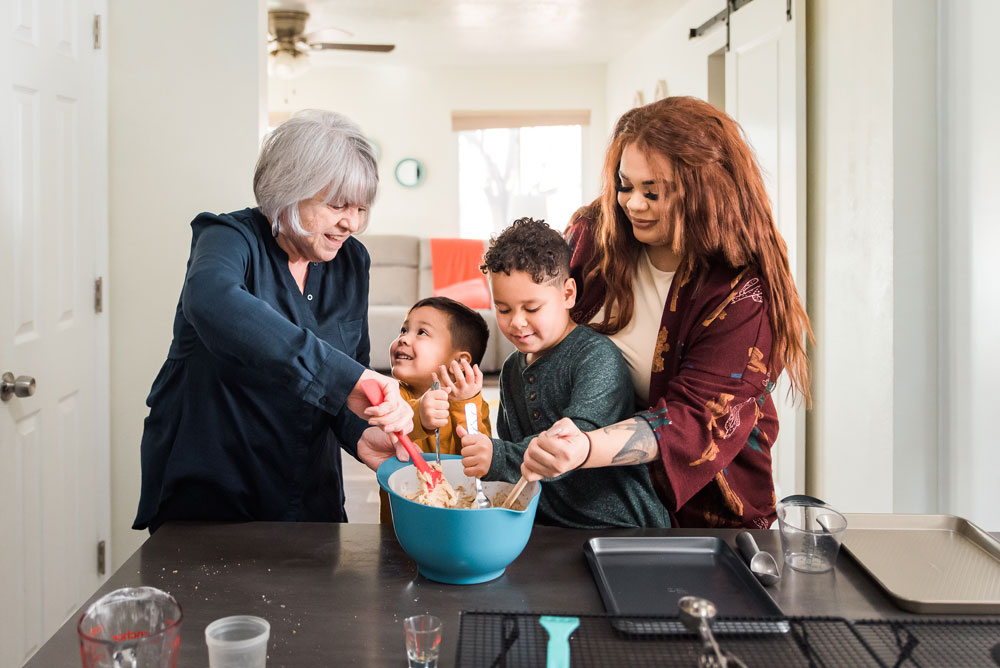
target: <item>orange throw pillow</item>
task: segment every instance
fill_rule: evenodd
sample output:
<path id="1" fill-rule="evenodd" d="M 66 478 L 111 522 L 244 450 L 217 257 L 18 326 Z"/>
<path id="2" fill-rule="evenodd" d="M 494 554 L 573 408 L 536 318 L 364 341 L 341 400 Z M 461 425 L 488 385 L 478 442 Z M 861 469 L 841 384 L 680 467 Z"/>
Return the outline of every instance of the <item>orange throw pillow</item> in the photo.
<path id="1" fill-rule="evenodd" d="M 447 297 L 459 302 L 473 309 L 491 309 L 491 299 L 485 276 L 478 277 L 456 283 L 434 290 L 434 295 Z"/>

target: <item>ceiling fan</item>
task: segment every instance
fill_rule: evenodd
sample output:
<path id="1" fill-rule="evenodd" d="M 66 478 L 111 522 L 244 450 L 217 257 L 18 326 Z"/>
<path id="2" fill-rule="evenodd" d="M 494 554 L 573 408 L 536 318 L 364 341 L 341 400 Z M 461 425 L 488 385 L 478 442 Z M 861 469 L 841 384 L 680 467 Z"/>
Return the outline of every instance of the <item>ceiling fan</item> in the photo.
<path id="1" fill-rule="evenodd" d="M 308 56 L 311 51 L 326 50 L 338 50 L 387 53 L 395 48 L 395 44 L 370 44 L 347 42 L 327 42 L 318 40 L 326 30 L 305 34 L 305 26 L 310 14 L 304 10 L 273 9 L 268 11 L 269 52 L 273 75 L 285 78 L 290 78 L 302 73 L 308 68 Z M 351 33 L 339 29 L 336 31 L 349 37 Z"/>

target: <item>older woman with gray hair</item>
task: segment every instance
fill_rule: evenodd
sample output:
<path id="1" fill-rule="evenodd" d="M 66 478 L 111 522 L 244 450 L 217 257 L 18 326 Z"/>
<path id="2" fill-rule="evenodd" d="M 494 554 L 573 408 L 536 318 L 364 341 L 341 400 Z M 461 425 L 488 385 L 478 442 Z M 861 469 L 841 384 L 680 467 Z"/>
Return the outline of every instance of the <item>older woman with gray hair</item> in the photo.
<path id="1" fill-rule="evenodd" d="M 150 408 L 141 443 L 142 489 L 134 528 L 155 530 L 166 521 L 180 520 L 346 521 L 339 448 L 373 467 L 397 448 L 388 434 L 412 430 L 412 410 L 400 396 L 397 381 L 370 370 L 367 321 L 369 257 L 363 245 L 351 236 L 364 227 L 379 184 L 373 147 L 353 122 L 334 112 L 310 111 L 294 115 L 264 139 L 253 183 L 258 206 L 226 214 L 201 213 L 192 221 L 193 239 L 185 280 L 174 320 L 172 344 L 146 402 Z M 370 406 L 359 386 L 365 378 L 377 381 L 387 399 L 379 407 Z"/>

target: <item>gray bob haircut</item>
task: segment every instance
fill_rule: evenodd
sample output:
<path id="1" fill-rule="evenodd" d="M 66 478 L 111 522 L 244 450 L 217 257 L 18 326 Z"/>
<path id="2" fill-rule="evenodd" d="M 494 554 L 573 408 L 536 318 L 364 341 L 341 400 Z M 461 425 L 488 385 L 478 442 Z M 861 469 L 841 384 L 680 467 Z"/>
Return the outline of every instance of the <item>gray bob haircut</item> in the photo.
<path id="1" fill-rule="evenodd" d="M 376 197 L 379 179 L 374 148 L 355 123 L 339 113 L 321 110 L 302 110 L 281 124 L 265 137 L 256 166 L 253 187 L 258 206 L 271 223 L 273 233 L 277 236 L 279 220 L 299 236 L 310 236 L 302 227 L 297 204 L 328 188 L 325 202 L 345 203 L 369 208 Z M 363 218 L 362 229 L 368 224 L 367 212 Z"/>

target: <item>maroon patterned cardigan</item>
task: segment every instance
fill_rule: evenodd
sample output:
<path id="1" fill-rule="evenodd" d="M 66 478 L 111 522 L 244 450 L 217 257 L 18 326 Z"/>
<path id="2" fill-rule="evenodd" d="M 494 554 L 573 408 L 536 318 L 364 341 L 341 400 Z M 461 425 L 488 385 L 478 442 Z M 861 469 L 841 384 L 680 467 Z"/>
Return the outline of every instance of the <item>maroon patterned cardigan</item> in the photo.
<path id="1" fill-rule="evenodd" d="M 775 387 L 767 369 L 772 343 L 766 287 L 754 268 L 735 269 L 720 264 L 699 275 L 675 275 L 664 307 L 653 359 L 649 396 L 652 407 L 638 414 L 654 428 L 662 459 L 648 464 L 654 488 L 670 513 L 674 527 L 729 527 L 768 528 L 776 518 L 770 450 L 778 431 L 777 414 L 769 392 Z M 571 274 L 581 289 L 584 269 L 595 251 L 594 221 L 579 217 L 566 231 L 572 249 Z M 572 315 L 577 322 L 588 323 L 602 306 L 606 285 L 601 278 L 580 294 Z"/>

